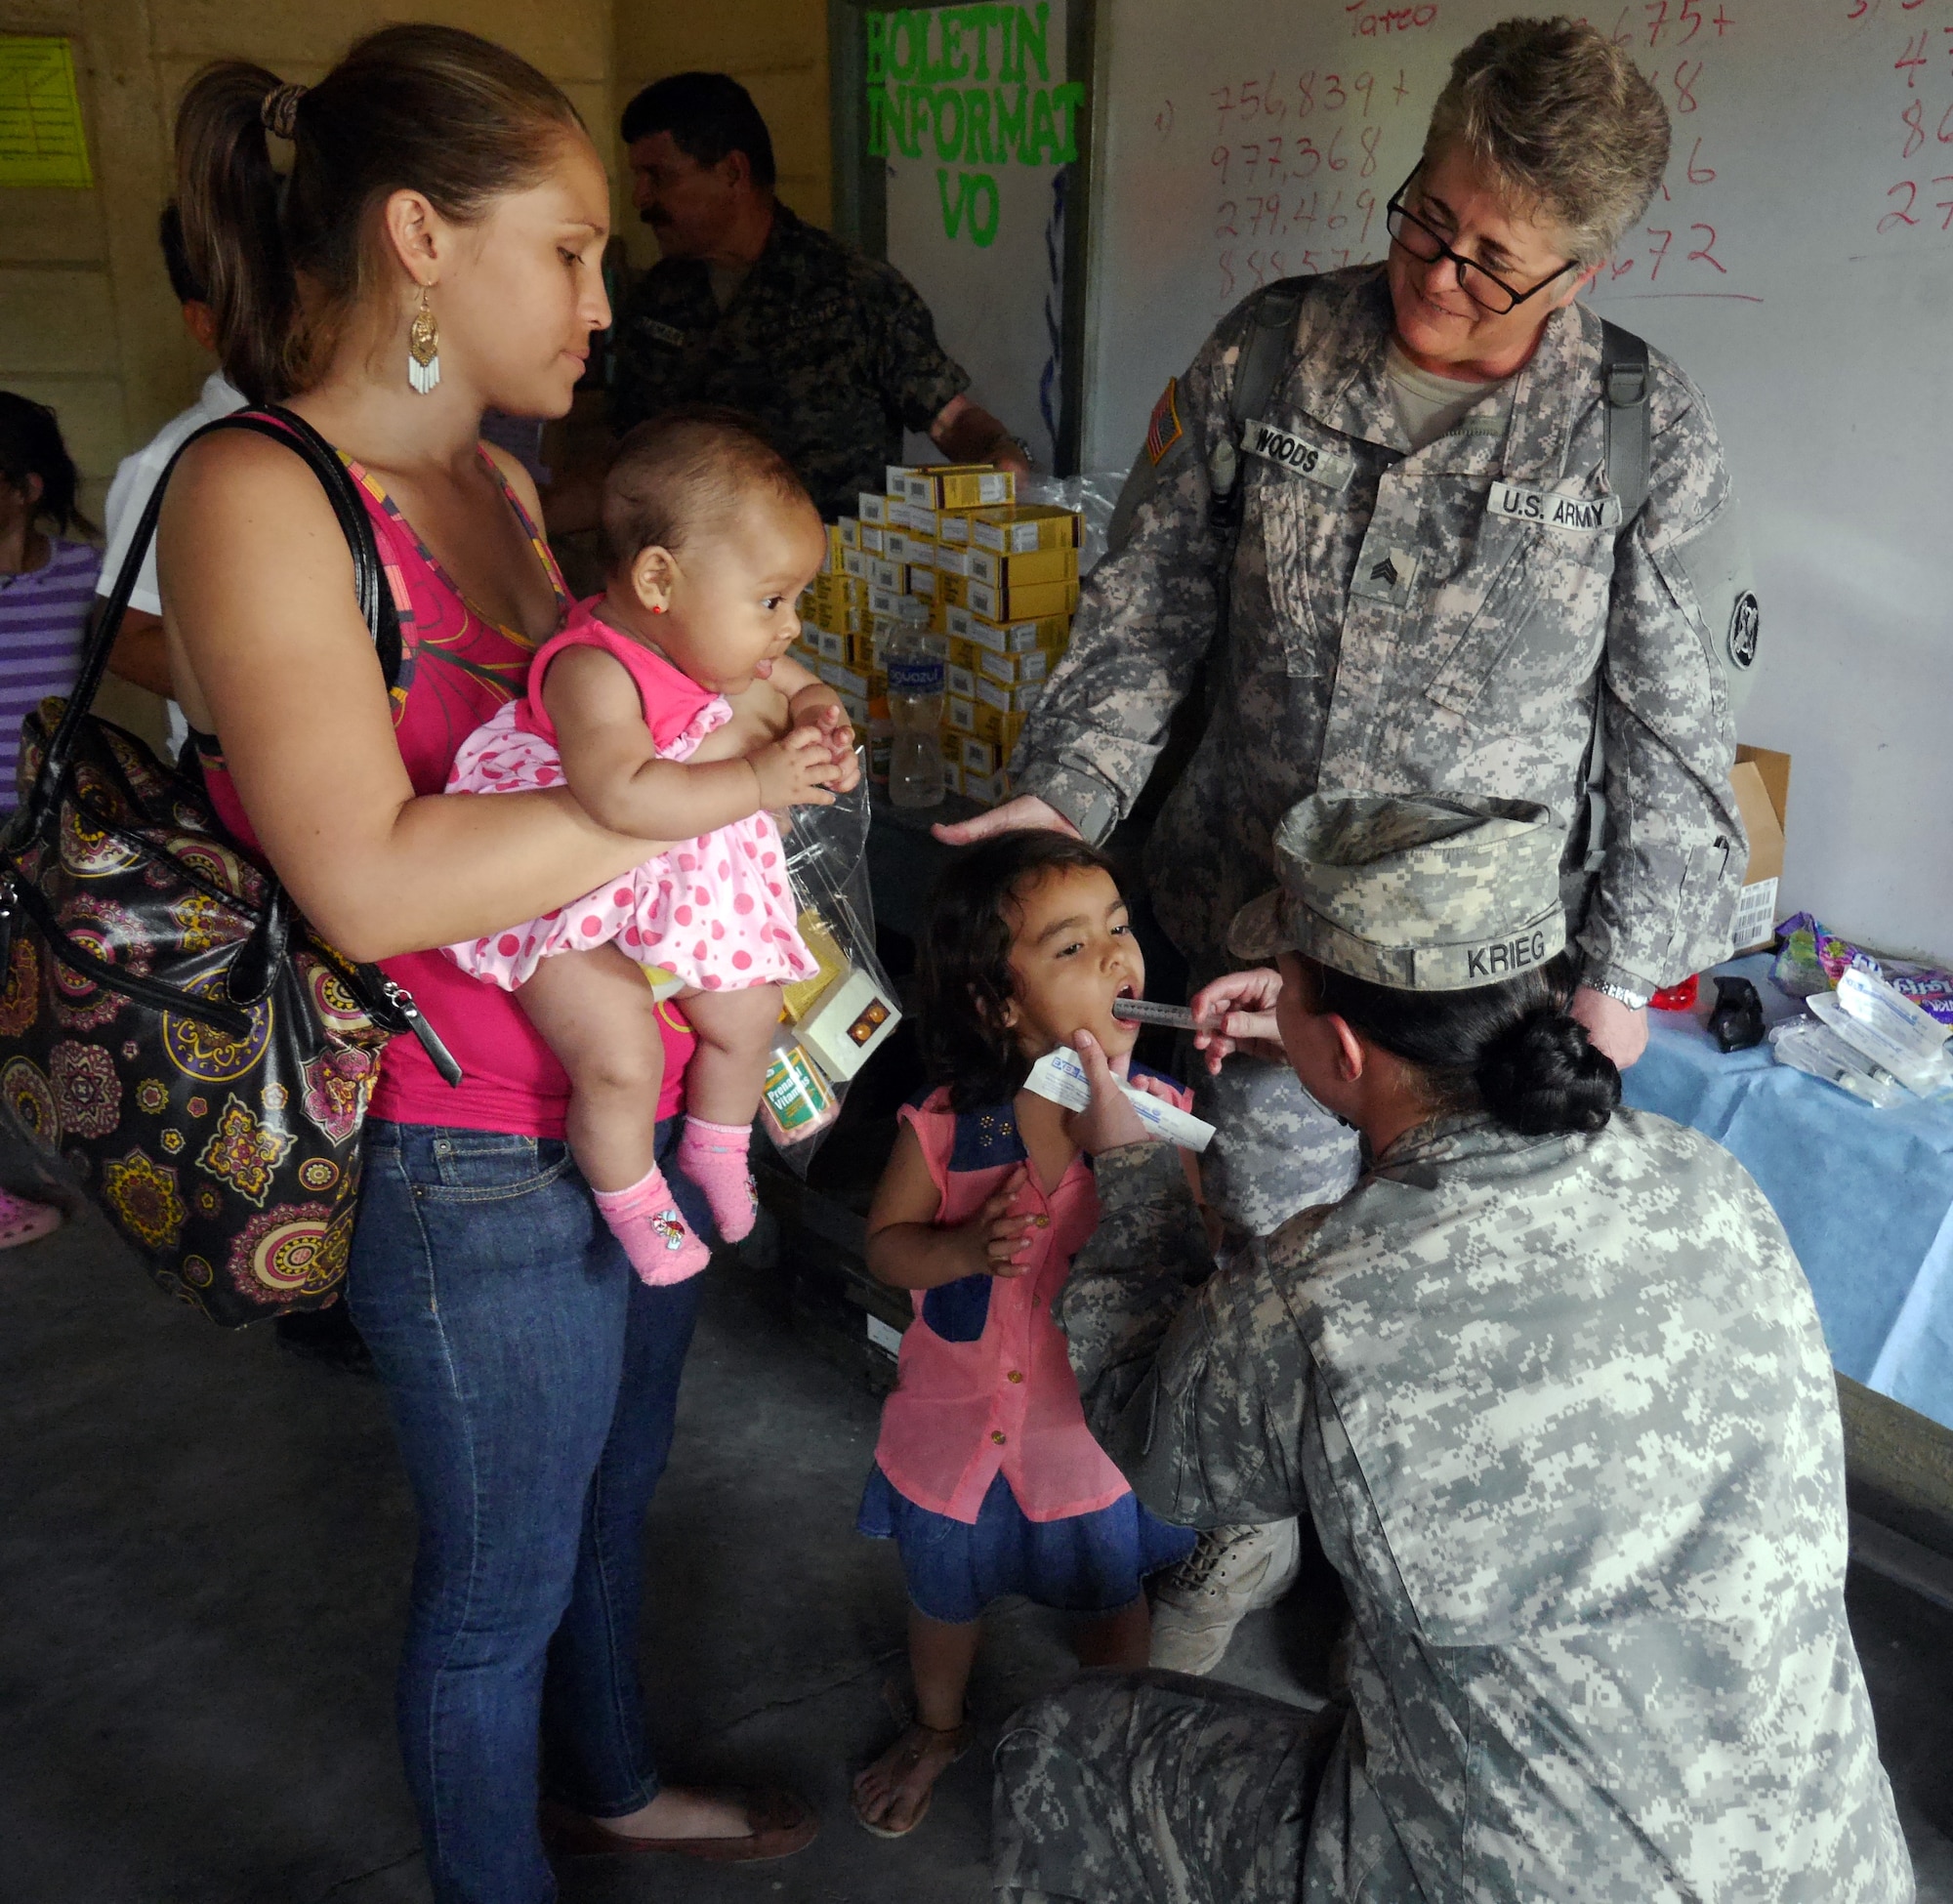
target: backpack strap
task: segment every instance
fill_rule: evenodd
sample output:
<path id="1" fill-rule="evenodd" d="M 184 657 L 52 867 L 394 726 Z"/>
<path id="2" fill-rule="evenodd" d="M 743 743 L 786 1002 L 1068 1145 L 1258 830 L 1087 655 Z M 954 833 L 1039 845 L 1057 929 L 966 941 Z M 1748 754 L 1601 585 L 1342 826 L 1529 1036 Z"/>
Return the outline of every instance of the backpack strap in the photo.
<path id="1" fill-rule="evenodd" d="M 1237 532 L 1242 512 L 1239 478 L 1241 445 L 1248 428 L 1263 413 L 1293 354 L 1295 330 L 1309 277 L 1279 279 L 1257 294 L 1247 334 L 1237 363 L 1229 402 L 1229 430 L 1215 442 L 1208 457 L 1210 521 L 1223 532 Z"/>
<path id="2" fill-rule="evenodd" d="M 1601 379 L 1604 403 L 1605 456 L 1608 489 L 1621 498 L 1623 517 L 1620 534 L 1627 535 L 1645 503 L 1650 486 L 1651 435 L 1648 404 L 1650 381 L 1648 347 L 1642 338 L 1601 319 Z M 1602 692 L 1597 682 L 1593 728 L 1586 774 L 1588 820 L 1583 871 L 1594 876 L 1604 868 L 1607 808 L 1604 792 L 1605 763 Z"/>

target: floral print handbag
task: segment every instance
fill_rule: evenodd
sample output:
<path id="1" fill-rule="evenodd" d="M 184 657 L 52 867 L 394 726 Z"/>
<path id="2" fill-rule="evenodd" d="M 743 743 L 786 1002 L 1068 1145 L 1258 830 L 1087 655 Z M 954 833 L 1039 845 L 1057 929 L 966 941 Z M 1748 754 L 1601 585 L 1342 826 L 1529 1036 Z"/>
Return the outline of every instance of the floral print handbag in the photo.
<path id="1" fill-rule="evenodd" d="M 23 724 L 19 807 L 0 844 L 0 1099 L 28 1138 L 65 1165 L 164 1287 L 226 1326 L 333 1302 L 345 1275 L 358 1188 L 361 1126 L 385 1043 L 412 1029 L 451 1083 L 461 1074 L 403 990 L 374 968 L 350 966 L 306 928 L 271 872 L 224 831 L 198 780 L 165 766 L 134 735 L 88 713 L 159 512 L 167 474 L 153 491 L 111 596 L 89 641 L 72 697 L 46 701 Z M 304 457 L 325 488 L 352 548 L 357 596 L 391 685 L 399 668 L 399 631 L 366 515 L 337 453 L 294 413 L 272 406 L 221 419 L 197 434 L 244 427 L 271 436 Z"/>

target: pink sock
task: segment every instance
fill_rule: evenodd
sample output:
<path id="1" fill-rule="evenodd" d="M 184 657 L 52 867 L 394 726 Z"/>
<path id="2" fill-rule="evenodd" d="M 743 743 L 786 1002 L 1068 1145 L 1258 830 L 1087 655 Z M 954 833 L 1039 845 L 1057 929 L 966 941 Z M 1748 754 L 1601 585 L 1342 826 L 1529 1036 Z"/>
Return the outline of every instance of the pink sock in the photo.
<path id="1" fill-rule="evenodd" d="M 705 1269 L 711 1252 L 685 1221 L 658 1168 L 654 1168 L 636 1184 L 618 1192 L 594 1191 L 598 1211 L 620 1243 L 642 1281 L 653 1287 L 681 1282 Z"/>
<path id="2" fill-rule="evenodd" d="M 735 1242 L 749 1235 L 754 1225 L 756 1214 L 755 1189 L 748 1166 L 751 1127 L 714 1124 L 689 1115 L 676 1154 L 677 1167 L 705 1193 L 724 1241 Z"/>

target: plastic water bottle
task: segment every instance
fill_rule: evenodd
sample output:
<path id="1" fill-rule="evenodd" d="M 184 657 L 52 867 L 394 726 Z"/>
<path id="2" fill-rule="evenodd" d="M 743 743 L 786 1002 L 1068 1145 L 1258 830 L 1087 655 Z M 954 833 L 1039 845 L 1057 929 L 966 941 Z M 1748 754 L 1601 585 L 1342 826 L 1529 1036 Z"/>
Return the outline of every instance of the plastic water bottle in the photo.
<path id="1" fill-rule="evenodd" d="M 890 719 L 893 726 L 890 766 L 890 794 L 895 807 L 923 809 L 940 805 L 945 790 L 940 745 L 940 727 L 943 714 L 944 663 L 926 645 L 923 629 L 904 624 L 891 636 L 888 662 Z"/>

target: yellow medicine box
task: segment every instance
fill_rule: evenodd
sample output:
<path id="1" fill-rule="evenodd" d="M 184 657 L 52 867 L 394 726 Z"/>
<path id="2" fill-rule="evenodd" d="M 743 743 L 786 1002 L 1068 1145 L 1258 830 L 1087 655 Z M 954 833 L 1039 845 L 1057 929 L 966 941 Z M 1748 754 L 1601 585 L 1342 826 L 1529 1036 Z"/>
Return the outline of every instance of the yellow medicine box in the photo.
<path id="1" fill-rule="evenodd" d="M 974 545 L 967 553 L 969 580 L 1007 590 L 1049 583 L 1078 582 L 1078 551 L 1069 547 L 1033 550 L 1027 553 L 1001 555 Z"/>
<path id="2" fill-rule="evenodd" d="M 963 585 L 964 603 L 974 615 L 998 625 L 1061 616 L 1068 617 L 1078 604 L 1079 585 L 1075 579 L 1023 585 L 994 586 L 972 579 Z"/>
<path id="3" fill-rule="evenodd" d="M 785 984 L 782 989 L 782 1003 L 787 1016 L 796 1021 L 805 1016 L 826 990 L 850 971 L 849 962 L 823 918 L 812 907 L 800 911 L 797 923 L 800 935 L 820 969 L 816 973 L 805 979 Z"/>
<path id="4" fill-rule="evenodd" d="M 1049 654 L 1042 647 L 1015 654 L 1003 655 L 984 649 L 979 656 L 978 669 L 983 676 L 1008 687 L 1041 683 L 1047 678 L 1051 663 Z"/>
<path id="5" fill-rule="evenodd" d="M 1059 548 L 1077 548 L 1079 521 L 1077 513 L 1047 505 L 1018 505 L 973 512 L 968 521 L 970 546 L 996 554 L 1013 555 Z"/>
<path id="6" fill-rule="evenodd" d="M 970 641 L 976 647 L 999 654 L 1019 654 L 1040 647 L 1055 654 L 1062 651 L 1068 641 L 1070 623 L 1067 615 L 1053 615 L 1034 620 L 1004 624 L 987 621 L 965 608 L 953 608 L 947 618 L 947 630 L 952 638 Z"/>
<path id="7" fill-rule="evenodd" d="M 865 525 L 887 526 L 887 498 L 880 493 L 864 491 L 858 493 L 858 520 Z"/>
<path id="8" fill-rule="evenodd" d="M 887 530 L 883 525 L 872 523 L 864 519 L 859 530 L 861 551 L 868 556 L 880 558 L 885 556 Z"/>
<path id="9" fill-rule="evenodd" d="M 1015 502 L 1015 475 L 986 466 L 945 466 L 924 472 L 924 480 L 933 485 L 933 494 L 920 494 L 912 482 L 908 492 L 908 501 L 938 510 L 968 510 L 990 506 L 1009 505 Z"/>
<path id="10" fill-rule="evenodd" d="M 975 733 L 976 715 L 974 699 L 950 693 L 945 698 L 945 724 L 950 730 L 963 733 Z"/>
<path id="11" fill-rule="evenodd" d="M 944 512 L 938 514 L 936 520 L 936 538 L 939 543 L 946 546 L 968 546 L 971 538 L 971 515 L 967 512 Z"/>

